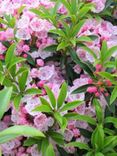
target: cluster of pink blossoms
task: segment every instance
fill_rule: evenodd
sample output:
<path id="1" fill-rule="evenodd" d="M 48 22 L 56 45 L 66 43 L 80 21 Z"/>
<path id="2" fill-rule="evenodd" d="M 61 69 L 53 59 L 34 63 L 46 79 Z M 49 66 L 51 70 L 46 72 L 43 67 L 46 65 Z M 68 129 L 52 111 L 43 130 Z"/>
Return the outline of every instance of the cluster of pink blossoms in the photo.
<path id="1" fill-rule="evenodd" d="M 50 8 L 54 6 L 54 2 L 50 2 L 49 0 L 0 0 L 0 17 L 3 17 L 4 14 L 13 15 L 16 19 L 16 24 L 15 26 L 16 32 L 14 37 L 14 29 L 6 27 L 3 23 L 1 27 L 6 29 L 0 32 L 0 59 L 4 61 L 5 52 L 7 49 L 3 43 L 5 40 L 12 44 L 12 38 L 16 37 L 19 41 L 17 46 L 16 55 L 26 58 L 30 55 L 33 59 L 36 65 L 30 68 L 30 72 L 27 83 L 27 88 L 41 88 L 43 98 L 49 100 L 44 89 L 44 84 L 51 88 L 54 93 L 55 97 L 58 97 L 59 90 L 61 85 L 64 80 L 64 71 L 62 71 L 60 67 L 60 63 L 56 61 L 48 61 L 46 60 L 54 55 L 50 52 L 45 52 L 43 49 L 49 45 L 53 44 L 56 42 L 53 38 L 48 35 L 49 30 L 53 29 L 55 27 L 46 20 L 38 18 L 34 13 L 30 12 L 30 8 L 38 8 L 40 5 L 46 8 Z M 7 116 L 7 114 L 1 122 L 0 120 L 0 131 L 12 125 L 31 125 L 44 132 L 48 131 L 49 128 L 53 126 L 55 120 L 51 117 L 46 116 L 46 114 L 32 111 L 33 109 L 41 103 L 38 96 L 25 96 L 22 100 L 21 106 L 19 111 L 17 112 L 12 103 L 10 109 L 11 115 Z M 99 57 L 99 52 L 101 45 L 102 40 L 106 40 L 109 47 L 117 45 L 117 27 L 112 25 L 111 23 L 103 20 L 99 21 L 95 19 L 88 19 L 82 28 L 78 36 L 94 35 L 97 36 L 96 40 L 86 43 L 85 44 L 96 52 L 97 57 Z M 41 156 L 41 153 L 38 153 L 37 146 L 35 145 L 31 147 L 23 147 L 23 142 L 27 139 L 24 137 L 22 137 L 1 145 L 4 156 L 31 156 Z M 78 141 L 84 142 L 88 141 L 80 134 L 79 126 L 80 128 L 89 129 L 88 124 L 83 122 L 77 121 L 70 121 L 64 134 L 65 140 L 69 142 L 74 138 Z M 83 85 L 89 84 L 90 77 L 86 74 L 81 74 L 80 77 L 74 80 L 73 85 L 68 87 L 68 93 L 66 101 L 69 102 L 80 99 L 84 101 L 85 93 L 80 93 L 73 95 L 72 91 Z M 80 114 L 84 114 L 92 116 L 95 116 L 95 112 L 93 107 L 92 107 L 89 102 L 88 107 L 84 104 L 78 107 L 73 111 Z M 94 8 L 96 8 L 92 10 L 97 13 L 103 10 L 106 2 L 106 0 L 86 0 L 94 4 Z M 86 61 L 94 62 L 92 56 L 86 51 L 78 47 L 77 50 L 77 55 L 82 59 Z M 80 74 L 82 69 L 77 64 L 73 68 L 75 73 Z M 95 87 L 93 88 L 88 88 L 88 93 L 97 93 L 97 88 Z M 23 11 L 21 15 L 18 14 L 18 9 L 23 5 L 25 6 Z M 59 9 L 59 12 L 65 14 L 66 10 L 62 5 Z M 65 150 L 71 153 L 75 152 L 75 148 L 65 148 Z M 59 129 L 57 126 L 56 129 L 59 133 Z M 102 99 L 103 103 L 105 104 L 103 97 Z M 31 49 L 35 46 L 34 50 Z"/>

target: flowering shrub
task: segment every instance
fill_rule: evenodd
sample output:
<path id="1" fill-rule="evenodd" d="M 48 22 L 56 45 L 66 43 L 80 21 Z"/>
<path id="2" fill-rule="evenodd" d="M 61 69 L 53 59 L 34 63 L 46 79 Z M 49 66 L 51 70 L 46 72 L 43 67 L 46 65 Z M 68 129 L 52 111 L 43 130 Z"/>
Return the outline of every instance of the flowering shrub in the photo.
<path id="1" fill-rule="evenodd" d="M 117 104 L 117 57 L 117 1 L 115 0 L 0 0 L 0 101 L 0 154 L 4 156 L 92 156 L 117 156 Z"/>

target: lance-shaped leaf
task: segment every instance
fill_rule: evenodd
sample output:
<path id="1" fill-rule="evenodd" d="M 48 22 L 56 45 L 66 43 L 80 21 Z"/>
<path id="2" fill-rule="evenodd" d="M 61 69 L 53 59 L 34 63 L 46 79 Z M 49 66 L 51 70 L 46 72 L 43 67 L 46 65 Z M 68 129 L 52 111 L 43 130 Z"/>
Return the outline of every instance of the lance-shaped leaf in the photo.
<path id="1" fill-rule="evenodd" d="M 16 43 L 15 43 L 11 45 L 8 49 L 6 53 L 5 60 L 6 65 L 8 65 L 11 61 L 14 55 L 14 52 L 16 47 Z"/>
<path id="2" fill-rule="evenodd" d="M 43 133 L 36 129 L 36 128 L 28 126 L 14 126 L 10 127 L 0 132 L 0 144 L 1 144 L 16 138 L 17 137 L 21 136 L 36 137 L 45 137 Z"/>
<path id="3" fill-rule="evenodd" d="M 63 104 L 67 95 L 67 84 L 65 82 L 61 85 L 63 86 L 61 87 L 59 95 L 57 101 L 57 107 L 60 108 Z"/>
<path id="4" fill-rule="evenodd" d="M 33 95 L 37 94 L 41 94 L 42 93 L 40 89 L 34 88 L 30 88 L 26 90 L 25 93 L 26 94 L 30 94 L 32 95 L 35 94 Z"/>
<path id="5" fill-rule="evenodd" d="M 19 80 L 19 87 L 21 91 L 24 91 L 26 84 L 28 75 L 28 71 L 24 71 L 21 76 L 20 75 L 18 82 Z"/>
<path id="6" fill-rule="evenodd" d="M 99 151 L 103 148 L 104 142 L 104 130 L 102 125 L 100 124 L 99 126 L 98 124 L 92 135 L 91 140 L 91 142 L 92 146 L 96 149 L 94 150 L 99 150 Z"/>
<path id="7" fill-rule="evenodd" d="M 56 106 L 56 100 L 54 95 L 50 88 L 47 86 L 44 87 L 46 91 L 52 106 L 54 109 Z"/>
<path id="8" fill-rule="evenodd" d="M 1 91 L 0 92 L 0 120 L 2 118 L 4 114 L 7 110 L 9 105 L 12 92 L 12 87 L 8 88 L 6 88 Z"/>
<path id="9" fill-rule="evenodd" d="M 52 113 L 52 110 L 50 106 L 44 105 L 43 104 L 41 105 L 36 107 L 33 111 L 35 111 L 38 112 L 36 111 L 47 113 Z"/>
<path id="10" fill-rule="evenodd" d="M 61 112 L 71 110 L 81 105 L 82 103 L 83 105 L 83 101 L 80 101 L 76 100 L 78 101 L 73 101 L 66 104 L 60 109 Z"/>
<path id="11" fill-rule="evenodd" d="M 112 92 L 110 99 L 110 104 L 111 104 L 116 100 L 117 96 L 117 87 L 116 85 Z"/>
<path id="12" fill-rule="evenodd" d="M 55 156 L 55 154 L 54 149 L 52 144 L 49 144 L 49 145 L 46 151 L 46 156 Z"/>
<path id="13" fill-rule="evenodd" d="M 97 119 L 99 123 L 103 123 L 104 118 L 104 114 L 103 113 L 102 108 L 98 100 L 95 98 L 93 101 L 94 107 L 95 105 L 96 115 Z"/>
<path id="14" fill-rule="evenodd" d="M 84 149 L 88 151 L 90 150 L 89 146 L 87 144 L 79 142 L 72 142 L 67 144 L 66 143 L 66 147 L 78 147 L 80 149 Z"/>

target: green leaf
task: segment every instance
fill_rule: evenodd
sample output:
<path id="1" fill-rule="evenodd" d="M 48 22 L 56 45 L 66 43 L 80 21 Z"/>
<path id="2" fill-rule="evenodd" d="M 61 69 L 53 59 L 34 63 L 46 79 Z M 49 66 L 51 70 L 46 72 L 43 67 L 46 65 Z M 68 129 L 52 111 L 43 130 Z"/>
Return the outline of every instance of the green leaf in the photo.
<path id="1" fill-rule="evenodd" d="M 16 48 L 16 43 L 15 43 L 11 45 L 8 49 L 6 53 L 5 60 L 6 65 L 8 66 L 8 64 L 10 64 L 14 55 L 14 52 Z"/>
<path id="2" fill-rule="evenodd" d="M 99 72 L 98 74 L 104 78 L 108 79 L 113 82 L 114 80 L 114 79 L 113 75 L 107 72 Z"/>
<path id="3" fill-rule="evenodd" d="M 39 105 L 41 106 L 37 106 L 33 111 L 35 111 L 47 113 L 52 113 L 52 108 L 51 110 L 50 106 L 44 105 Z"/>
<path id="4" fill-rule="evenodd" d="M 5 70 L 3 69 L 3 65 L 1 61 L 0 62 L 0 71 L 1 71 Z"/>
<path id="5" fill-rule="evenodd" d="M 83 101 L 77 101 L 79 100 L 71 102 L 70 102 L 64 105 L 60 110 L 62 112 L 66 111 L 71 110 L 81 105 L 82 103 L 83 105 Z"/>
<path id="6" fill-rule="evenodd" d="M 89 37 L 85 36 L 82 36 L 78 38 L 77 41 L 78 42 L 91 42 L 92 41 Z"/>
<path id="7" fill-rule="evenodd" d="M 95 153 L 95 156 L 104 156 L 104 154 L 99 152 Z"/>
<path id="8" fill-rule="evenodd" d="M 91 139 L 91 143 L 93 147 L 93 149 L 94 147 L 97 152 L 99 149 L 99 151 L 103 148 L 104 142 L 104 130 L 102 125 L 97 125 L 97 126 L 92 135 Z"/>
<path id="9" fill-rule="evenodd" d="M 44 87 L 46 91 L 50 101 L 53 108 L 56 108 L 56 100 L 54 95 L 50 88 L 47 86 Z"/>
<path id="10" fill-rule="evenodd" d="M 72 94 L 83 93 L 81 92 L 86 92 L 87 88 L 95 85 L 90 84 L 87 84 L 82 86 L 81 86 L 73 91 Z"/>
<path id="11" fill-rule="evenodd" d="M 62 117 L 62 122 L 61 129 L 64 134 L 64 132 L 68 124 L 68 122 L 66 118 L 64 117 Z"/>
<path id="12" fill-rule="evenodd" d="M 0 100 L 1 98 L 0 105 L 0 118 L 1 120 L 4 114 L 7 110 L 10 103 L 10 99 L 12 94 L 12 87 L 8 88 L 6 88 L 0 91 Z"/>
<path id="13" fill-rule="evenodd" d="M 100 57 L 102 66 L 104 62 L 105 61 L 105 57 L 106 57 L 108 49 L 106 41 L 103 41 L 101 49 Z"/>
<path id="14" fill-rule="evenodd" d="M 44 51 L 51 52 L 56 52 L 57 48 L 57 47 L 56 43 L 55 45 L 51 45 L 46 47 L 45 49 L 44 47 Z"/>
<path id="15" fill-rule="evenodd" d="M 88 151 L 90 150 L 89 146 L 87 144 L 79 142 L 72 142 L 67 144 L 64 146 L 69 147 L 76 147 L 80 149 L 84 149 Z"/>
<path id="16" fill-rule="evenodd" d="M 72 37 L 78 34 L 78 33 L 84 24 L 85 22 L 85 20 L 80 20 L 78 24 L 75 25 L 72 31 L 71 35 Z"/>
<path id="17" fill-rule="evenodd" d="M 48 134 L 55 142 L 61 145 L 65 144 L 64 143 L 64 139 L 63 135 L 57 132 L 53 131 L 49 131 Z"/>
<path id="18" fill-rule="evenodd" d="M 20 104 L 22 97 L 22 95 L 18 95 L 14 97 L 14 105 L 17 110 L 19 109 Z"/>
<path id="19" fill-rule="evenodd" d="M 30 95 L 41 94 L 42 93 L 40 89 L 34 88 L 30 88 L 26 90 L 25 93 L 26 94 L 32 94 Z"/>
<path id="20" fill-rule="evenodd" d="M 59 112 L 55 112 L 54 115 L 55 118 L 60 125 L 60 127 L 63 123 L 63 118 Z"/>
<path id="21" fill-rule="evenodd" d="M 24 8 L 27 6 L 23 5 L 18 9 L 18 14 L 21 14 L 24 9 Z"/>
<path id="22" fill-rule="evenodd" d="M 56 34 L 63 37 L 66 37 L 65 33 L 60 29 L 55 29 L 48 31 L 54 34 Z"/>
<path id="23" fill-rule="evenodd" d="M 57 101 L 57 107 L 60 108 L 63 104 L 65 101 L 65 99 L 67 95 L 67 84 L 65 82 L 61 85 L 63 86 L 61 87 L 59 95 Z"/>
<path id="24" fill-rule="evenodd" d="M 48 101 L 42 97 L 40 97 L 41 104 L 49 106 L 52 108 Z"/>
<path id="25" fill-rule="evenodd" d="M 116 100 L 117 96 L 117 87 L 116 85 L 112 92 L 110 99 L 110 104 L 111 104 Z"/>
<path id="26" fill-rule="evenodd" d="M 46 152 L 49 145 L 49 140 L 46 138 L 45 137 L 42 141 L 41 146 L 41 151 L 43 156 L 46 156 Z"/>
<path id="27" fill-rule="evenodd" d="M 109 49 L 108 50 L 105 56 L 105 60 L 106 60 L 111 57 L 112 57 L 113 53 L 117 51 L 117 46 L 115 46 Z"/>
<path id="28" fill-rule="evenodd" d="M 55 152 L 54 151 L 52 143 L 51 145 L 50 143 L 46 151 L 46 156 L 55 156 Z"/>
<path id="29" fill-rule="evenodd" d="M 16 57 L 14 56 L 9 64 L 8 70 L 9 69 L 13 67 L 13 66 L 19 63 L 26 61 L 27 60 L 21 57 Z"/>
<path id="30" fill-rule="evenodd" d="M 5 75 L 1 72 L 0 73 L 0 84 L 3 84 L 4 78 L 5 80 Z"/>
<path id="31" fill-rule="evenodd" d="M 22 67 L 17 71 L 18 72 L 14 75 L 17 76 L 26 71 L 28 71 L 28 68 L 26 67 Z"/>
<path id="32" fill-rule="evenodd" d="M 0 132 L 0 144 L 10 141 L 11 139 L 15 139 L 17 137 L 22 136 L 33 137 L 37 137 L 35 136 L 40 137 L 45 137 L 43 133 L 36 129 L 36 128 L 28 126 L 14 126 L 10 127 Z"/>
<path id="33" fill-rule="evenodd" d="M 97 121 L 98 119 L 98 123 L 103 123 L 104 117 L 104 116 L 101 105 L 100 105 L 99 101 L 95 98 L 94 100 L 93 98 L 93 105 L 95 106 Z"/>
<path id="34" fill-rule="evenodd" d="M 89 4 L 85 4 L 80 10 L 78 14 L 78 18 L 81 19 L 82 18 L 92 9 L 93 5 Z"/>
<path id="35" fill-rule="evenodd" d="M 25 146 L 29 147 L 34 145 L 35 144 L 39 144 L 40 142 L 41 141 L 34 138 L 28 138 L 28 139 L 24 141 L 23 146 Z"/>
<path id="36" fill-rule="evenodd" d="M 117 155 L 116 151 L 115 153 L 109 153 L 111 152 L 107 153 L 106 152 L 106 156 L 117 156 Z"/>
<path id="37" fill-rule="evenodd" d="M 82 115 L 75 113 L 69 113 L 63 116 L 67 118 L 65 119 L 72 120 L 78 120 L 82 121 L 87 122 L 92 125 L 96 125 L 96 123 L 95 119 L 94 119 L 91 117 L 87 115 Z"/>
<path id="38" fill-rule="evenodd" d="M 104 143 L 103 152 L 105 153 L 110 151 L 116 147 L 117 145 L 117 136 L 109 136 L 105 138 Z"/>
<path id="39" fill-rule="evenodd" d="M 117 118 L 115 117 L 106 117 L 104 121 L 106 123 L 110 123 L 114 124 L 114 125 L 117 129 Z"/>
<path id="40" fill-rule="evenodd" d="M 62 50 L 60 49 L 64 49 L 69 46 L 69 43 L 65 42 L 67 41 L 62 41 L 57 47 L 57 51 Z"/>
<path id="41" fill-rule="evenodd" d="M 25 89 L 26 84 L 28 75 L 28 71 L 24 71 L 19 78 L 18 83 L 19 81 L 19 87 L 21 91 L 24 91 Z"/>

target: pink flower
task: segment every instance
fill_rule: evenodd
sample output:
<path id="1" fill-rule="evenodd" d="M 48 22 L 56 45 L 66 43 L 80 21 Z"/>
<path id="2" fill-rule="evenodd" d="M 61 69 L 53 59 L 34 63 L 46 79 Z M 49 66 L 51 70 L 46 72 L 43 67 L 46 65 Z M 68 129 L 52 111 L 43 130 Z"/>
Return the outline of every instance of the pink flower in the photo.
<path id="1" fill-rule="evenodd" d="M 17 29 L 16 36 L 18 39 L 27 40 L 31 39 L 31 37 L 29 29 L 19 29 L 18 31 Z"/>
<path id="2" fill-rule="evenodd" d="M 102 65 L 101 64 L 97 64 L 96 67 L 96 71 L 98 72 L 102 70 Z"/>
<path id="3" fill-rule="evenodd" d="M 52 75 L 53 77 L 55 73 L 55 69 L 53 65 L 51 66 L 45 66 L 40 68 L 39 71 L 40 73 L 38 77 L 42 80 L 50 80 L 48 79 L 52 78 Z"/>
<path id="4" fill-rule="evenodd" d="M 3 54 L 6 50 L 7 49 L 0 41 L 0 54 Z"/>
<path id="5" fill-rule="evenodd" d="M 79 65 L 75 65 L 73 68 L 76 73 L 79 74 L 81 71 L 81 69 Z"/>
<path id="6" fill-rule="evenodd" d="M 4 151 L 6 148 L 7 151 L 12 150 L 15 146 L 15 142 L 14 141 L 10 141 L 1 145 L 2 147 L 3 149 L 4 147 Z"/>
<path id="7" fill-rule="evenodd" d="M 72 140 L 73 136 L 73 132 L 70 130 L 66 130 L 64 133 L 65 140 L 69 142 L 70 141 Z"/>
<path id="8" fill-rule="evenodd" d="M 34 78 L 39 77 L 40 73 L 38 70 L 39 69 L 33 68 L 30 73 L 31 77 Z"/>
<path id="9" fill-rule="evenodd" d="M 97 92 L 97 88 L 95 87 L 88 87 L 87 90 L 87 92 L 92 93 L 96 93 Z"/>
<path id="10" fill-rule="evenodd" d="M 30 26 L 32 30 L 36 32 L 40 32 L 40 31 L 44 30 L 45 26 L 45 23 L 46 21 L 42 19 L 40 19 L 36 17 L 32 19 L 30 23 Z"/>
<path id="11" fill-rule="evenodd" d="M 48 129 L 48 122 L 47 118 L 45 114 L 40 113 L 40 115 L 36 116 L 34 119 L 34 124 L 39 130 L 43 131 L 47 131 Z"/>
<path id="12" fill-rule="evenodd" d="M 44 80 L 40 81 L 37 83 L 37 86 L 42 88 L 44 85 L 46 81 L 42 81 Z"/>
<path id="13" fill-rule="evenodd" d="M 23 50 L 24 52 L 28 52 L 30 49 L 31 48 L 27 45 L 23 45 Z"/>
<path id="14" fill-rule="evenodd" d="M 37 65 L 41 67 L 44 66 L 44 61 L 41 59 L 37 59 Z"/>
<path id="15" fill-rule="evenodd" d="M 54 119 L 51 117 L 50 117 L 46 120 L 48 120 L 47 123 L 49 127 L 53 126 L 54 122 Z"/>
<path id="16" fill-rule="evenodd" d="M 30 20 L 28 16 L 22 16 L 21 19 L 20 18 L 17 24 L 17 28 L 24 29 L 24 28 L 28 28 Z"/>
<path id="17" fill-rule="evenodd" d="M 80 135 L 80 131 L 76 128 L 74 129 L 73 130 L 74 137 L 79 137 Z"/>

